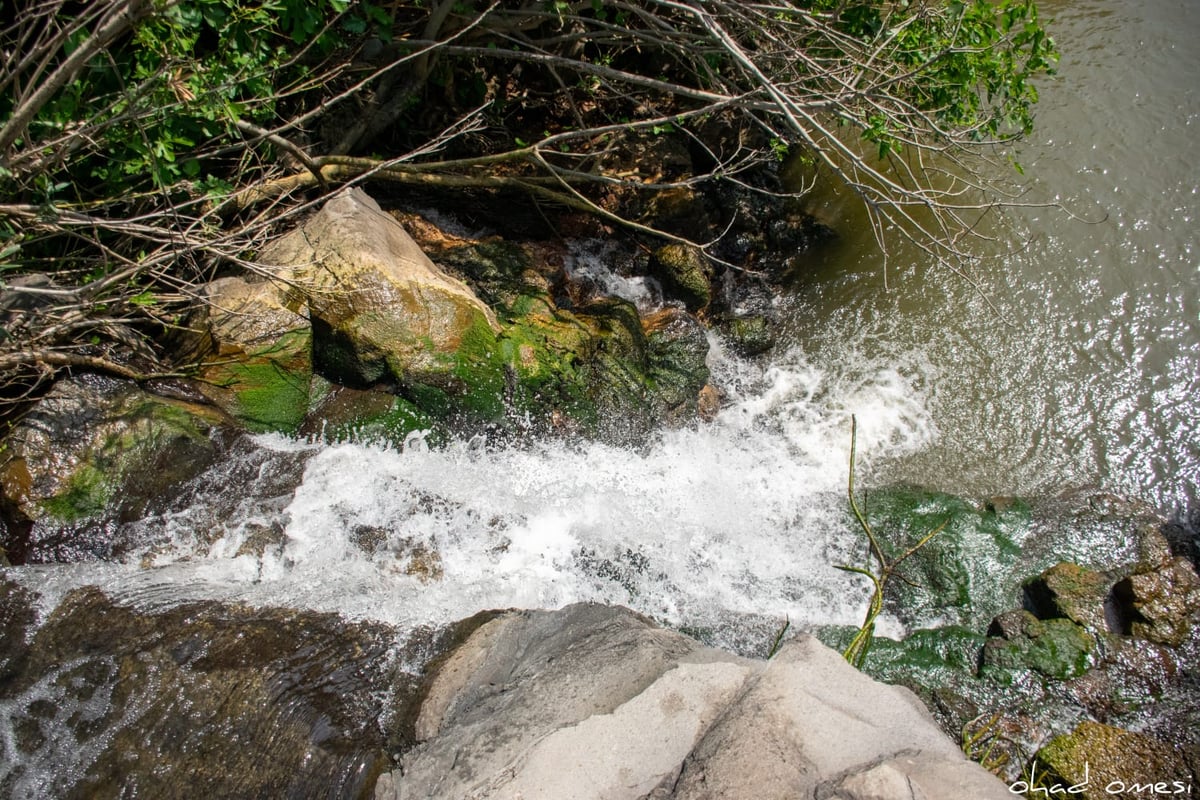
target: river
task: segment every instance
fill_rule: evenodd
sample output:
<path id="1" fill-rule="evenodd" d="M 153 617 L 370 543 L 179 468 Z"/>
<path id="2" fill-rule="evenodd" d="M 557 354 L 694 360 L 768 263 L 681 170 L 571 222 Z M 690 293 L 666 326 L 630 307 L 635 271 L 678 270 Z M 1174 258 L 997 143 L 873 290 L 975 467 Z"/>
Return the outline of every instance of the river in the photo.
<path id="1" fill-rule="evenodd" d="M 1200 470 L 1200 256 L 1196 225 L 1200 202 L 1200 20 L 1186 0 L 1089 0 L 1038 4 L 1063 54 L 1057 76 L 1042 85 L 1035 132 L 1014 154 L 1030 179 L 1023 201 L 1059 201 L 1064 209 L 1007 211 L 1015 234 L 979 250 L 984 259 L 970 269 L 979 292 L 952 273 L 929 268 L 924 258 L 900 247 L 889 265 L 891 292 L 881 292 L 883 270 L 878 251 L 851 204 L 820 207 L 842 231 L 861 231 L 825 255 L 795 302 L 796 335 L 819 361 L 888 357 L 910 365 L 913 384 L 927 387 L 928 415 L 936 433 L 920 450 L 889 466 L 886 475 L 971 495 L 1046 493 L 1071 485 L 1095 486 L 1148 499 L 1169 514 L 1196 516 Z"/>
<path id="2" fill-rule="evenodd" d="M 859 417 L 860 486 L 909 482 L 978 499 L 1000 494 L 1036 497 L 1082 486 L 1142 497 L 1176 518 L 1197 514 L 1200 347 L 1198 260 L 1193 232 L 1200 173 L 1190 168 L 1200 109 L 1200 26 L 1184 1 L 1046 3 L 1042 11 L 1064 54 L 1058 75 L 1043 84 L 1037 131 L 1016 153 L 1031 180 L 1027 198 L 1060 202 L 1064 209 L 1011 210 L 1003 221 L 1016 232 L 972 267 L 975 286 L 901 248 L 893 252 L 886 292 L 880 256 L 853 202 L 822 200 L 813 209 L 842 233 L 837 243 L 817 254 L 788 302 L 788 338 L 762 363 L 727 356 L 715 338 L 711 366 L 728 402 L 713 424 L 665 432 L 636 452 L 595 444 L 538 443 L 497 447 L 479 439 L 430 450 L 417 438 L 401 449 L 361 444 L 322 445 L 266 436 L 193 487 L 191 503 L 142 522 L 134 538 L 148 543 L 121 563 L 48 567 L 36 578 L 48 604 L 75 585 L 98 583 L 117 596 L 157 604 L 187 597 L 215 597 L 312 608 L 402 624 L 449 622 L 488 607 L 553 607 L 582 599 L 628 604 L 670 624 L 706 630 L 720 643 L 755 650 L 786 617 L 796 623 L 857 623 L 867 587 L 832 566 L 862 557 L 845 505 L 850 415 Z M 271 525 L 284 530 L 287 541 L 261 558 L 246 553 L 245 542 Z"/>
<path id="3" fill-rule="evenodd" d="M 851 414 L 860 420 L 861 486 L 906 481 L 971 497 L 1056 494 L 1071 487 L 1097 487 L 1146 499 L 1169 515 L 1195 521 L 1200 507 L 1200 282 L 1195 223 L 1200 204 L 1200 19 L 1186 0 L 1083 0 L 1040 4 L 1063 55 L 1058 76 L 1043 82 L 1036 132 L 1016 153 L 1030 179 L 1028 197 L 1060 202 L 1064 207 L 1007 211 L 1004 221 L 1017 233 L 971 267 L 979 290 L 902 248 L 893 253 L 886 292 L 878 253 L 853 205 L 824 198 L 813 207 L 842 237 L 815 257 L 789 301 L 787 339 L 763 362 L 740 361 L 715 344 L 710 366 L 728 401 L 715 422 L 662 433 L 636 452 L 597 444 L 535 443 L 499 447 L 478 439 L 430 449 L 417 436 L 401 448 L 259 438 L 193 486 L 190 502 L 140 523 L 136 538 L 147 545 L 121 562 L 26 567 L 18 579 L 42 592 L 45 609 L 76 585 L 99 585 L 119 601 L 154 608 L 197 597 L 309 608 L 403 625 L 450 622 L 493 607 L 556 607 L 579 599 L 620 603 L 745 652 L 760 652 L 782 624 L 859 623 L 866 600 L 866 582 L 833 567 L 862 557 L 862 546 L 844 506 Z M 274 525 L 284 540 L 257 556 L 243 545 Z"/>

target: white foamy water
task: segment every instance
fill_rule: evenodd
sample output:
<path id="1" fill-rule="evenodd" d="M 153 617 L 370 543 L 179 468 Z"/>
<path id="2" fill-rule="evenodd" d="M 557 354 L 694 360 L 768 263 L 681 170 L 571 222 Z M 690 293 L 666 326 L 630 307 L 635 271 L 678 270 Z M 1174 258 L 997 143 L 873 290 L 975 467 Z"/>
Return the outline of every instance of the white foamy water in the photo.
<path id="1" fill-rule="evenodd" d="M 851 413 L 859 418 L 859 455 L 862 465 L 922 448 L 933 436 L 923 401 L 927 367 L 913 360 L 831 369 L 793 351 L 764 368 L 724 357 L 715 349 L 714 378 L 726 394 L 727 404 L 715 421 L 659 434 L 637 452 L 596 443 L 532 442 L 522 446 L 493 447 L 481 439 L 431 449 L 416 435 L 400 448 L 361 443 L 314 444 L 260 436 L 241 464 L 216 467 L 191 505 L 140 524 L 146 546 L 118 564 L 39 567 L 26 572 L 49 603 L 75 584 L 96 583 L 120 601 L 150 607 L 203 597 L 322 610 L 405 625 L 449 622 L 492 607 L 552 608 L 584 599 L 624 604 L 670 624 L 708 632 L 726 643 L 749 625 L 860 622 L 867 592 L 863 582 L 832 565 L 862 560 L 862 544 L 844 517 Z M 278 474 L 297 459 L 304 460 L 299 484 L 280 492 Z M 273 524 L 279 532 L 260 555 L 244 545 Z M 219 510 L 213 504 L 232 489 L 235 497 Z"/>

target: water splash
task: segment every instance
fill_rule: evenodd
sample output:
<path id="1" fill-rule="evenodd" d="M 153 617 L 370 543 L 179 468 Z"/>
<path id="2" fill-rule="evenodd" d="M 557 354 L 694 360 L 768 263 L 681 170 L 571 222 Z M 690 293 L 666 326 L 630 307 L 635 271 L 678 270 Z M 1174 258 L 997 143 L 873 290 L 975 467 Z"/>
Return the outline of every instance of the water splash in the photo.
<path id="1" fill-rule="evenodd" d="M 486 608 L 551 607 L 586 600 L 625 604 L 669 624 L 707 632 L 713 640 L 736 644 L 765 624 L 859 623 L 866 595 L 861 583 L 831 565 L 860 558 L 861 543 L 844 515 L 850 413 L 860 418 L 859 459 L 866 464 L 921 449 L 935 434 L 925 410 L 926 375 L 920 361 L 817 363 L 797 348 L 767 366 L 729 357 L 714 341 L 713 374 L 727 401 L 714 422 L 659 433 L 636 452 L 593 442 L 543 441 L 500 447 L 479 438 L 431 449 L 417 436 L 401 447 L 364 443 L 322 444 L 263 435 L 197 482 L 185 504 L 139 524 L 135 539 L 143 543 L 122 564 L 51 567 L 32 573 L 44 591 L 48 574 L 61 584 L 96 583 L 121 601 L 155 609 L 188 599 L 210 598 L 329 611 L 406 626 L 450 622 Z"/>

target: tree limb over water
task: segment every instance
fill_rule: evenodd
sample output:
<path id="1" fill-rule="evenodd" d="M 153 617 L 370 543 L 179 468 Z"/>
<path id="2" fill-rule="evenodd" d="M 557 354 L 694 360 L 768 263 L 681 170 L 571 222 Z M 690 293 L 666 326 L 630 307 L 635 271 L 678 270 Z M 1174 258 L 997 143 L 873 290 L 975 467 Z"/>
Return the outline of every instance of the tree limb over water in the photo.
<path id="1" fill-rule="evenodd" d="M 1056 55 L 1030 0 L 778 0 L 617 0 L 454 2 L 187 0 L 20 0 L 0 31 L 0 179 L 7 201 L 0 209 L 0 279 L 6 283 L 0 350 L 8 396 L 22 396 L 52 376 L 54 364 L 113 363 L 134 374 L 162 373 L 162 334 L 181 324 L 200 284 L 227 270 L 256 270 L 254 252 L 332 190 L 364 181 L 397 183 L 435 192 L 484 190 L 520 193 L 538 205 L 582 211 L 641 234 L 688 240 L 631 211 L 630 198 L 728 183 L 783 196 L 802 196 L 817 176 L 841 182 L 862 199 L 880 248 L 905 238 L 941 265 L 961 271 L 988 211 L 1021 202 L 1003 146 L 1031 129 L 1036 76 L 1051 71 Z M 760 179 L 785 157 L 804 164 L 805 181 L 783 188 Z M 689 154 L 687 168 L 672 167 L 660 157 L 674 147 Z M 27 364 L 12 353 L 72 353 Z M 716 240 L 692 242 L 719 261 Z"/>

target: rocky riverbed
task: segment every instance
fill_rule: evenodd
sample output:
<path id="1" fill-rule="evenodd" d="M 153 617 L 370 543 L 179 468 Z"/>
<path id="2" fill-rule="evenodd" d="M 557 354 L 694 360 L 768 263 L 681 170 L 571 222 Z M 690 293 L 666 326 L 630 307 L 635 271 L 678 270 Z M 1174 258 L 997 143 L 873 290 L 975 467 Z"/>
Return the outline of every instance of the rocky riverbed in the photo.
<path id="1" fill-rule="evenodd" d="M 167 553 L 177 564 L 220 556 L 262 584 L 300 559 L 295 500 L 312 449 L 348 441 L 401 451 L 479 441 L 482 448 L 554 438 L 579 449 L 596 440 L 636 453 L 661 429 L 702 429 L 728 405 L 738 379 L 712 372 L 714 346 L 751 357 L 772 348 L 777 320 L 769 277 L 719 275 L 697 253 L 673 244 L 651 251 L 611 242 L 602 271 L 571 242 L 481 236 L 403 209 L 388 213 L 361 190 L 347 191 L 257 255 L 267 274 L 224 275 L 203 288 L 206 301 L 173 343 L 191 377 L 138 382 L 83 372 L 62 377 L 7 434 L 1 470 L 5 560 L 0 655 L 0 786 L 12 796 L 77 797 L 171 796 L 406 797 L 897 797 L 998 797 L 1023 780 L 1029 788 L 1092 779 L 1089 798 L 1118 782 L 1192 785 L 1200 762 L 1200 590 L 1194 534 L 1135 502 L 1092 492 L 1039 500 L 969 500 L 905 485 L 869 491 L 863 502 L 890 555 L 939 530 L 906 564 L 885 600 L 896 638 L 875 638 L 864 670 L 895 689 L 854 671 L 838 655 L 854 628 L 814 623 L 795 630 L 783 618 L 731 610 L 729 620 L 686 624 L 687 635 L 617 606 L 571 605 L 557 612 L 502 610 L 411 626 L 240 601 L 185 599 L 162 587 L 106 594 L 80 575 L 120 566 L 119 579 L 163 569 Z M 368 597 L 388 575 L 418 589 L 446 582 L 448 541 L 348 510 L 340 538 L 355 563 L 370 562 Z M 631 604 L 669 578 L 640 546 L 616 552 L 550 547 L 533 558 L 564 558 L 586 580 L 613 587 Z M 528 520 L 463 513 L 493 567 L 527 547 L 512 533 Z M 808 220 L 738 232 L 745 246 L 819 240 Z M 463 501 L 417 491 L 408 515 L 453 518 Z M 286 437 L 271 459 L 248 458 L 261 434 Z M 865 555 L 844 542 L 828 549 L 836 564 Z"/>

